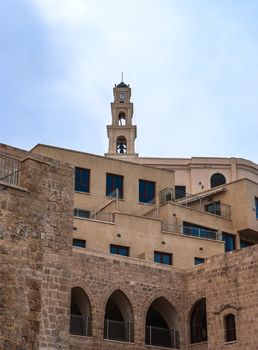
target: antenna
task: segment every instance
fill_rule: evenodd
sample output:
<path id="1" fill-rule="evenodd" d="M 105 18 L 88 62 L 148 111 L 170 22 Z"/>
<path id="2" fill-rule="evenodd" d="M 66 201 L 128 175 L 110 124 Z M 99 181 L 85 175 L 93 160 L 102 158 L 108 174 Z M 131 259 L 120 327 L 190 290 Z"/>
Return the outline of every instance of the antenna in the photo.
<path id="1" fill-rule="evenodd" d="M 123 71 L 121 74 L 121 80 L 123 83 Z"/>

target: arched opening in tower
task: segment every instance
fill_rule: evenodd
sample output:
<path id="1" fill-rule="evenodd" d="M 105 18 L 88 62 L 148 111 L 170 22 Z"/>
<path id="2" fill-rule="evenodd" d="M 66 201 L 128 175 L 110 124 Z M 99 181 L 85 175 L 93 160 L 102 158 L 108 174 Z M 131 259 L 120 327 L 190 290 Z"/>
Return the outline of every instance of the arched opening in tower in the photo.
<path id="1" fill-rule="evenodd" d="M 127 145 L 126 138 L 123 136 L 119 136 L 117 139 L 116 148 L 116 152 L 119 154 L 123 154 L 127 153 Z"/>

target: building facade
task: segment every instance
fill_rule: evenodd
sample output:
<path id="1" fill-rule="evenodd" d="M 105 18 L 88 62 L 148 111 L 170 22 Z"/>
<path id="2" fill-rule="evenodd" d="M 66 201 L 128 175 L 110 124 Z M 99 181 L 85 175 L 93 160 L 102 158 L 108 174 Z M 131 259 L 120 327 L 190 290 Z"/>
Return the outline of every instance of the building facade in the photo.
<path id="1" fill-rule="evenodd" d="M 112 123 L 108 126 L 109 148 L 104 157 L 40 144 L 29 152 L 0 144 L 0 287 L 0 349 L 68 349 L 85 350 L 148 349 L 219 350 L 224 349 L 251 350 L 258 349 L 257 315 L 258 279 L 258 196 L 257 165 L 248 161 L 237 159 L 197 159 L 188 160 L 140 158 L 135 151 L 136 126 L 132 122 L 133 106 L 130 101 L 131 91 L 129 86 L 122 82 L 114 87 L 114 100 L 111 105 Z M 198 181 L 205 185 L 200 191 Z"/>

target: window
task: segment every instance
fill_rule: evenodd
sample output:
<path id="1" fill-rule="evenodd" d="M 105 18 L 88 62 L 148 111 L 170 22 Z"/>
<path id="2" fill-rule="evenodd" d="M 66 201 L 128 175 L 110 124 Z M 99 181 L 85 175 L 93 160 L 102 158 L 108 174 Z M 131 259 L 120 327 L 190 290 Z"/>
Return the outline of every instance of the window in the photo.
<path id="1" fill-rule="evenodd" d="M 139 180 L 139 202 L 146 203 L 155 203 L 155 182 L 144 180 Z"/>
<path id="2" fill-rule="evenodd" d="M 81 248 L 85 248 L 86 246 L 86 241 L 82 239 L 78 239 L 74 238 L 73 241 L 73 246 Z"/>
<path id="3" fill-rule="evenodd" d="M 256 215 L 256 219 L 258 219 L 258 198 L 256 197 L 255 196 L 255 201 Z"/>
<path id="4" fill-rule="evenodd" d="M 227 342 L 231 341 L 235 341 L 236 339 L 236 330 L 235 321 L 235 317 L 233 314 L 229 314 L 224 317 L 225 336 L 225 341 Z"/>
<path id="5" fill-rule="evenodd" d="M 86 336 L 91 336 L 91 321 L 92 317 L 91 308 L 90 302 L 88 297 L 83 289 L 79 287 L 74 287 L 71 291 L 71 296 L 70 319 L 70 333 L 75 335 Z"/>
<path id="6" fill-rule="evenodd" d="M 222 239 L 225 243 L 225 252 L 231 251 L 235 250 L 235 236 L 231 234 L 225 233 L 223 231 L 222 235 Z"/>
<path id="7" fill-rule="evenodd" d="M 220 205 L 220 201 L 218 201 L 216 202 L 210 203 L 206 205 L 205 206 L 205 211 L 209 213 L 211 213 L 217 215 L 221 215 Z"/>
<path id="8" fill-rule="evenodd" d="M 110 253 L 112 254 L 116 254 L 124 256 L 129 256 L 129 247 L 124 246 L 116 245 L 111 244 L 110 247 Z"/>
<path id="9" fill-rule="evenodd" d="M 226 180 L 224 175 L 219 173 L 216 173 L 212 175 L 211 178 L 210 183 L 211 181 L 211 188 L 212 188 L 222 185 L 226 183 Z"/>
<path id="10" fill-rule="evenodd" d="M 205 259 L 203 258 L 195 257 L 194 260 L 194 264 L 197 265 L 204 263 Z"/>
<path id="11" fill-rule="evenodd" d="M 80 168 L 76 167 L 75 170 L 75 191 L 84 192 L 89 192 L 90 190 L 90 170 L 88 169 Z"/>
<path id="12" fill-rule="evenodd" d="M 120 198 L 123 198 L 123 176 L 107 173 L 106 176 L 106 196 L 114 197 L 118 194 L 119 199 Z"/>
<path id="13" fill-rule="evenodd" d="M 76 208 L 74 208 L 74 217 L 86 218 L 90 218 L 90 211 L 82 209 Z"/>
<path id="14" fill-rule="evenodd" d="M 163 264 L 172 265 L 172 255 L 171 253 L 167 253 L 155 251 L 154 254 L 154 262 Z"/>
<path id="15" fill-rule="evenodd" d="M 244 248 L 254 245 L 254 243 L 248 241 L 242 240 L 240 240 L 240 247 L 241 249 Z"/>
<path id="16" fill-rule="evenodd" d="M 190 321 L 190 335 L 191 343 L 195 343 L 207 341 L 208 337 L 207 332 L 207 328 L 206 307 L 206 300 L 204 299 L 200 299 L 195 305 L 192 311 Z"/>
<path id="17" fill-rule="evenodd" d="M 186 195 L 186 186 L 181 186 L 181 185 L 179 186 L 175 186 L 175 199 L 184 198 Z"/>

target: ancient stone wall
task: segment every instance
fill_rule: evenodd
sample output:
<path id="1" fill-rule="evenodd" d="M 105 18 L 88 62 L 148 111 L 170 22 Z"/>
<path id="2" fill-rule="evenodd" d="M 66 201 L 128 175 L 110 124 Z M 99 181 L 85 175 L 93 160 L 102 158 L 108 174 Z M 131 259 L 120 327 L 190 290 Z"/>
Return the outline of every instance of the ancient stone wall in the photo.
<path id="1" fill-rule="evenodd" d="M 64 311 L 64 304 L 67 311 L 69 303 L 70 286 L 66 287 L 70 280 L 69 259 L 67 259 L 71 253 L 72 240 L 73 176 L 72 168 L 63 165 L 55 161 L 41 161 L 29 158 L 21 162 L 20 173 L 20 188 L 1 183 L 0 188 L 0 322 L 0 349 L 10 350 L 35 349 L 56 349 L 58 345 L 64 350 L 67 346 L 67 337 L 69 317 Z"/>
<path id="2" fill-rule="evenodd" d="M 247 350 L 254 350 L 258 349 L 258 328 L 257 324 L 258 318 L 258 247 L 254 246 L 237 251 L 219 255 L 209 259 L 206 263 L 186 273 L 186 281 L 187 285 L 186 294 L 186 314 L 189 314 L 193 304 L 202 297 L 206 297 L 209 349 L 216 350 L 228 349 Z M 224 315 L 231 314 L 235 315 L 236 327 L 236 342 L 225 343 L 224 320 Z M 189 327 L 188 329 L 188 343 L 189 341 Z"/>

